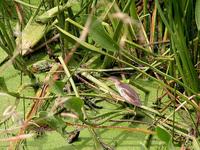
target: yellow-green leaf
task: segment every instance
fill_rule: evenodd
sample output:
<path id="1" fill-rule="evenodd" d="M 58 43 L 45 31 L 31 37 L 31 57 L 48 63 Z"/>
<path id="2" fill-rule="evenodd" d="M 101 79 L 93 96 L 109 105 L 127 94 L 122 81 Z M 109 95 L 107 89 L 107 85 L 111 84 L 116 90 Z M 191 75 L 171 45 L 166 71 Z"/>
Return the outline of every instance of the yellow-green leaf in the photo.
<path id="1" fill-rule="evenodd" d="M 16 41 L 17 45 L 17 49 L 23 50 L 22 51 L 22 55 L 28 54 L 30 49 L 34 47 L 41 39 L 44 35 L 46 29 L 46 25 L 45 24 L 35 23 L 37 22 L 33 22 L 29 24 L 27 24 L 27 25 L 22 32 L 22 35 L 17 38 Z"/>
<path id="2" fill-rule="evenodd" d="M 77 97 L 70 97 L 65 103 L 65 107 L 71 110 L 78 115 L 80 120 L 83 120 L 82 108 L 84 104 L 83 100 Z"/>
<path id="3" fill-rule="evenodd" d="M 93 40 L 99 44 L 102 48 L 104 48 L 109 51 L 115 51 L 119 50 L 119 46 L 118 45 L 109 35 L 105 30 L 101 22 L 97 17 L 93 16 L 92 18 L 92 22 L 89 30 L 89 34 Z"/>
<path id="4" fill-rule="evenodd" d="M 195 18 L 198 30 L 200 31 L 200 0 L 196 0 L 195 13 Z"/>

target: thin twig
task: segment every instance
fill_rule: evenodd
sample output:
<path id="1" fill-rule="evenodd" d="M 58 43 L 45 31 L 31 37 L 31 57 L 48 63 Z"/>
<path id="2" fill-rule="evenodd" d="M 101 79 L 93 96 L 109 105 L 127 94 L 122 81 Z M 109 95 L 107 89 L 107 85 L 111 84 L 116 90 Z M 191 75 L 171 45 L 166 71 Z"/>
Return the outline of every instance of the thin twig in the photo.
<path id="1" fill-rule="evenodd" d="M 141 128 L 130 128 L 122 126 L 90 126 L 86 125 L 78 124 L 67 122 L 66 121 L 66 125 L 70 126 L 74 126 L 83 128 L 87 128 L 89 127 L 93 128 L 108 129 L 118 129 L 127 131 L 132 132 L 142 132 L 146 134 L 155 134 L 155 132 L 153 131 Z"/>

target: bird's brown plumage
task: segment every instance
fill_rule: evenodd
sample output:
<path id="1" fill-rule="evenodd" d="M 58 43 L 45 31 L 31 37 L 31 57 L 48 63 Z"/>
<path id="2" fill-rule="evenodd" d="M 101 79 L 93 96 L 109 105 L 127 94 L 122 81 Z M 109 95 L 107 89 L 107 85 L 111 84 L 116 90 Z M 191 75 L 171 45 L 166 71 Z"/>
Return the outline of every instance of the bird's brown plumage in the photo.
<path id="1" fill-rule="evenodd" d="M 113 77 L 109 77 L 110 80 L 114 81 L 115 85 L 119 92 L 122 97 L 129 103 L 136 106 L 141 106 L 141 104 L 139 96 L 135 90 L 133 89 L 127 84 L 120 82 L 120 80 L 115 77 L 111 76 Z"/>

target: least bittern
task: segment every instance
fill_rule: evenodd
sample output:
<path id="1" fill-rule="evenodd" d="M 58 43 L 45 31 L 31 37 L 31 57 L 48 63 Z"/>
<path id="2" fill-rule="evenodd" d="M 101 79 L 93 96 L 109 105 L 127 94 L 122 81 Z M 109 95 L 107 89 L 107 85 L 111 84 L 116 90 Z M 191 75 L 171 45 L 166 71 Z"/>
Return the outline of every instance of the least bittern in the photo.
<path id="1" fill-rule="evenodd" d="M 107 79 L 109 79 L 113 81 L 115 85 L 116 88 L 120 94 L 125 100 L 127 102 L 133 105 L 137 106 L 141 106 L 141 104 L 139 96 L 135 90 L 131 88 L 128 84 L 123 83 L 116 77 L 112 76 Z"/>

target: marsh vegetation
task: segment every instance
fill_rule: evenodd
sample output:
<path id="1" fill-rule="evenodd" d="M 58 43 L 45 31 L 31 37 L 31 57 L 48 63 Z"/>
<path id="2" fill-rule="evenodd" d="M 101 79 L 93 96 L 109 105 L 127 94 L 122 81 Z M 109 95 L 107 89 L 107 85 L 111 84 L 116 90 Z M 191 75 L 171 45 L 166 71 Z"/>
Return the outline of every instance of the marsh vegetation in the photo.
<path id="1" fill-rule="evenodd" d="M 0 105 L 0 149 L 84 149 L 170 149 L 199 149 L 200 99 L 199 64 L 200 35 L 200 0 L 184 0 L 178 1 L 168 0 L 58 0 L 0 0 Z"/>

